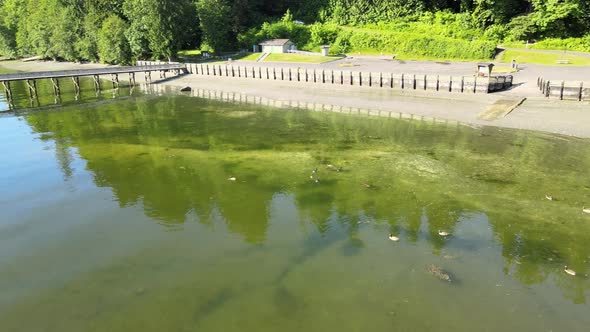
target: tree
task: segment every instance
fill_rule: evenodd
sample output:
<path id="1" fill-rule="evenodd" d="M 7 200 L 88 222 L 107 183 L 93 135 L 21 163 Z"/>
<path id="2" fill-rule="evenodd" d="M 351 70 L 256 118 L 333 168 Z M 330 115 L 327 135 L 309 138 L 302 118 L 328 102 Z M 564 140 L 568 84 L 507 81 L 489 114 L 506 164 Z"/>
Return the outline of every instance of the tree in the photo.
<path id="1" fill-rule="evenodd" d="M 16 35 L 18 30 L 19 22 L 25 17 L 26 3 L 27 0 L 0 0 L 0 55 L 3 55 L 11 57 L 16 56 L 17 52 L 17 48 Z"/>
<path id="2" fill-rule="evenodd" d="M 116 64 L 129 64 L 131 60 L 131 51 L 125 33 L 129 27 L 125 21 L 116 15 L 110 15 L 104 22 L 98 34 L 98 55 L 102 62 Z"/>
<path id="3" fill-rule="evenodd" d="M 193 0 L 126 0 L 123 6 L 123 12 L 129 20 L 131 24 L 127 36 L 130 42 L 133 53 L 137 55 L 145 54 L 151 51 L 154 58 L 171 58 L 175 57 L 179 49 L 190 41 L 188 39 L 194 35 L 194 28 L 196 25 L 196 15 Z"/>
<path id="4" fill-rule="evenodd" d="M 231 7 L 223 0 L 198 0 L 196 6 L 204 41 L 217 52 L 229 49 L 230 44 L 230 34 L 231 30 L 230 19 Z"/>

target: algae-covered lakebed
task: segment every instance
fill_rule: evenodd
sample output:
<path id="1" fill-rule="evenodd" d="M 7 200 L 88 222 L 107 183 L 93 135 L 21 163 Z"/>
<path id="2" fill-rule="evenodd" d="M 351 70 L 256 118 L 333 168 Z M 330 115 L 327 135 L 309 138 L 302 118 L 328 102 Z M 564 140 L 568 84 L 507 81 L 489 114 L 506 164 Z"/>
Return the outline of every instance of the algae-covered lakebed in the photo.
<path id="1" fill-rule="evenodd" d="M 590 141 L 531 132 L 282 109 L 228 103 L 174 95 L 144 95 L 103 102 L 0 116 L 0 330 L 7 331 L 386 331 L 585 331 L 590 323 L 590 216 L 581 211 L 590 204 Z M 578 273 L 575 277 L 563 272 L 566 265 Z"/>

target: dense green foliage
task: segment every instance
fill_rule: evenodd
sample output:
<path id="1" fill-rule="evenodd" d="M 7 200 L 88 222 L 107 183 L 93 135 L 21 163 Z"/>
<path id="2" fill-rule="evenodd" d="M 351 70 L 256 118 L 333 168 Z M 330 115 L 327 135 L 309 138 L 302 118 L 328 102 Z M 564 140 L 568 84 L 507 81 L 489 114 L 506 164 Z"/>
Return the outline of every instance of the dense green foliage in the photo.
<path id="1" fill-rule="evenodd" d="M 179 50 L 202 46 L 217 52 L 248 48 L 265 38 L 291 38 L 299 48 L 314 49 L 323 44 L 331 44 L 335 52 L 365 51 L 402 53 L 420 56 L 461 58 L 466 59 L 487 58 L 493 55 L 492 44 L 538 40 L 537 48 L 567 49 L 581 51 L 590 51 L 590 1 L 584 0 L 231 0 L 0 0 L 0 55 L 9 57 L 38 55 L 49 58 L 72 60 L 85 60 L 122 63 L 138 58 L 173 59 Z M 118 54 L 113 54 L 106 45 L 122 48 Z M 108 30 L 114 33 L 107 37 Z"/>

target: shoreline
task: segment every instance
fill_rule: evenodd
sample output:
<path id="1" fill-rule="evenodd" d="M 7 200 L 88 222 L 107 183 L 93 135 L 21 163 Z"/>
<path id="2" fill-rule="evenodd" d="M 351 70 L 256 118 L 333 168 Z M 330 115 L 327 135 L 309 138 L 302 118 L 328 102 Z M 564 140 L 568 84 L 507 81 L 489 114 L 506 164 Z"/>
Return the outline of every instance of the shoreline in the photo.
<path id="1" fill-rule="evenodd" d="M 151 86 L 176 91 L 187 86 L 194 90 L 229 93 L 260 98 L 291 105 L 312 104 L 326 105 L 333 109 L 356 109 L 396 115 L 402 118 L 419 117 L 447 121 L 453 121 L 468 125 L 497 127 L 538 131 L 582 138 L 590 138 L 590 103 L 549 100 L 542 97 L 528 97 L 518 106 L 508 112 L 498 112 L 497 107 L 516 97 L 511 91 L 486 94 L 470 94 L 447 92 L 436 92 L 401 90 L 391 90 L 386 88 L 331 85 L 327 84 L 280 81 L 253 80 L 248 78 L 207 77 L 190 74 L 154 82 Z M 32 71 L 101 68 L 110 67 L 110 65 L 91 63 L 82 64 L 51 61 L 1 61 L 0 67 L 16 71 Z M 489 117 L 493 112 L 499 115 Z"/>
<path id="2" fill-rule="evenodd" d="M 495 107 L 515 97 L 500 93 L 482 94 L 466 94 L 447 92 L 433 92 L 398 90 L 391 90 L 386 88 L 331 85 L 318 83 L 314 84 L 297 82 L 256 80 L 244 78 L 206 77 L 194 75 L 187 75 L 174 78 L 155 84 L 178 91 L 186 86 L 196 90 L 243 95 L 278 102 L 283 105 L 318 104 L 330 108 L 359 109 L 365 112 L 393 113 L 403 118 L 418 117 L 447 121 L 453 121 L 468 125 L 497 127 L 538 131 L 581 138 L 590 138 L 590 103 L 549 100 L 542 97 L 519 100 L 520 105 L 516 107 L 509 105 L 509 112 L 491 120 L 483 120 L 483 116 L 493 112 Z"/>

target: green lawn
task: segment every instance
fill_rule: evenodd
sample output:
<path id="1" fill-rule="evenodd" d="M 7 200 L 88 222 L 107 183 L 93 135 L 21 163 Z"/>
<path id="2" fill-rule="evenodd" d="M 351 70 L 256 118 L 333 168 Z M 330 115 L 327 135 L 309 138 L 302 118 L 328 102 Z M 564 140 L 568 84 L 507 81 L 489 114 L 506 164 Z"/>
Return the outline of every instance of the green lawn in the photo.
<path id="1" fill-rule="evenodd" d="M 249 53 L 247 54 L 243 55 L 245 56 L 236 57 L 235 60 L 246 61 L 255 61 L 263 54 L 261 53 Z"/>
<path id="2" fill-rule="evenodd" d="M 325 56 L 312 56 L 297 54 L 270 54 L 265 60 L 265 62 L 283 62 L 306 63 L 323 63 L 336 60 L 341 59 L 341 57 L 331 56 L 323 57 Z"/>
<path id="3" fill-rule="evenodd" d="M 201 55 L 201 50 L 181 50 L 183 51 L 179 51 L 178 54 L 180 56 L 197 56 Z"/>
<path id="4" fill-rule="evenodd" d="M 582 66 L 590 65 L 590 57 L 585 57 L 566 54 L 546 53 L 542 52 L 526 51 L 506 50 L 497 56 L 497 61 L 509 63 L 514 59 L 519 63 L 526 63 L 548 65 L 571 66 L 571 65 Z M 558 64 L 559 60 L 568 60 L 569 64 Z"/>

